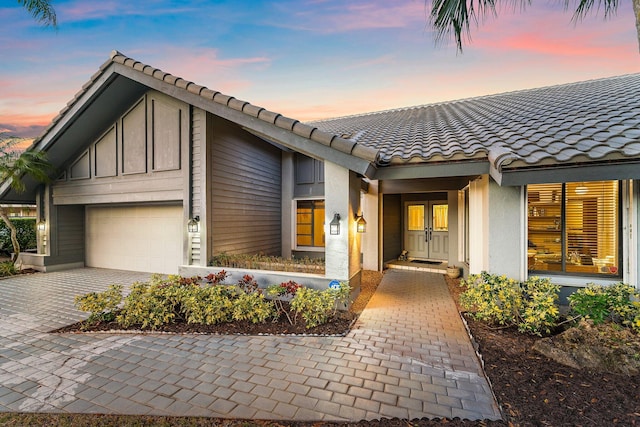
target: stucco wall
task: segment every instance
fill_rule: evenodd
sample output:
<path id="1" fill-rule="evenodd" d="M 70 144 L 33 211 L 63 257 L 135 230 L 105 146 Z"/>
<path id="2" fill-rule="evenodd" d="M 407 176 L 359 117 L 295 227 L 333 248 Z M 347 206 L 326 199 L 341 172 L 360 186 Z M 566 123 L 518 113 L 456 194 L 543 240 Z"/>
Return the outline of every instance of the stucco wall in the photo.
<path id="1" fill-rule="evenodd" d="M 326 277 L 339 280 L 351 280 L 355 275 L 359 281 L 358 273 L 360 269 L 360 239 L 355 229 L 355 215 L 358 211 L 360 200 L 360 182 L 355 173 L 330 162 L 325 162 L 325 266 Z M 330 235 L 329 225 L 336 213 L 340 214 L 340 235 Z"/>
<path id="2" fill-rule="evenodd" d="M 479 273 L 484 270 L 494 274 L 504 274 L 512 278 L 525 280 L 526 276 L 526 248 L 524 190 L 520 187 L 501 187 L 486 174 L 470 183 L 470 273 Z"/>
<path id="3" fill-rule="evenodd" d="M 370 181 L 369 184 L 368 192 L 362 196 L 362 212 L 367 224 L 366 232 L 360 235 L 363 257 L 363 269 L 376 271 L 381 269 L 380 255 L 379 251 L 380 247 L 379 239 L 380 233 L 379 210 L 379 181 Z"/>

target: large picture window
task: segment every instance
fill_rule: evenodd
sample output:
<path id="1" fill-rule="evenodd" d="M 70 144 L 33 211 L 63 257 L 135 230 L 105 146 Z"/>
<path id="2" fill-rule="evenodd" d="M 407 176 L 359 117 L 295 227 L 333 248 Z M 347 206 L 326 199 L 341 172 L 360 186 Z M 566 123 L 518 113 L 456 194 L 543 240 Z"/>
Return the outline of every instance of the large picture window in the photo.
<path id="1" fill-rule="evenodd" d="M 619 183 L 615 181 L 598 181 L 558 184 L 536 184 L 527 186 L 528 200 L 528 267 L 530 271 L 574 273 L 578 274 L 619 275 L 620 201 Z"/>
<path id="2" fill-rule="evenodd" d="M 296 210 L 296 246 L 301 247 L 325 247 L 324 227 L 325 215 L 325 205 L 324 200 L 298 200 Z"/>

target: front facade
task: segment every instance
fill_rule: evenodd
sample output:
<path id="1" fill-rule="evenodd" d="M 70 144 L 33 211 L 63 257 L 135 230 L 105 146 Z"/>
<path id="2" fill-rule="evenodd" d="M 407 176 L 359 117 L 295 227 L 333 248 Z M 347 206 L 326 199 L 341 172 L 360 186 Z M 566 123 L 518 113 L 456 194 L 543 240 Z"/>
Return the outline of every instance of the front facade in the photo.
<path id="1" fill-rule="evenodd" d="M 640 76 L 636 75 L 436 105 L 404 109 L 305 124 L 173 76 L 115 52 L 30 149 L 46 151 L 57 172 L 50 184 L 29 183 L 26 194 L 14 194 L 6 182 L 1 189 L 4 202 L 36 203 L 39 226 L 39 254 L 22 254 L 23 264 L 44 270 L 85 266 L 167 273 L 190 273 L 206 267 L 213 256 L 223 253 L 325 258 L 325 275 L 308 279 L 323 287 L 331 280 L 349 280 L 357 286 L 361 269 L 383 270 L 388 262 L 406 256 L 408 262 L 455 264 L 468 273 L 487 271 L 525 280 L 528 275 L 543 275 L 569 286 L 623 281 L 637 285 L 638 183 L 640 176 Z M 366 218 L 366 233 L 356 228 Z"/>

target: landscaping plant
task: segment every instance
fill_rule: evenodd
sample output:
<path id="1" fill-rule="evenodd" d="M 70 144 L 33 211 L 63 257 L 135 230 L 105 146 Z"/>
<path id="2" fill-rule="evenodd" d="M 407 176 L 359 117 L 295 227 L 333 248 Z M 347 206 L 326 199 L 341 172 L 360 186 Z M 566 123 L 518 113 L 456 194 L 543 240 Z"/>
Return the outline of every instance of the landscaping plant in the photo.
<path id="1" fill-rule="evenodd" d="M 468 279 L 461 281 L 461 286 L 465 286 L 466 290 L 460 295 L 460 302 L 463 308 L 471 311 L 474 319 L 483 320 L 500 325 L 517 327 L 520 332 L 525 332 L 537 335 L 549 334 L 556 323 L 559 315 L 558 300 L 560 287 L 551 283 L 549 279 L 544 279 L 532 277 L 525 282 L 520 282 L 502 275 L 495 275 L 483 272 L 478 275 L 470 275 Z"/>
<path id="2" fill-rule="evenodd" d="M 247 321 L 253 323 L 263 323 L 284 313 L 291 324 L 295 324 L 298 315 L 303 318 L 307 329 L 326 323 L 341 302 L 347 306 L 351 288 L 347 283 L 341 283 L 338 289 L 315 290 L 303 287 L 292 281 L 269 287 L 265 296 L 252 276 L 246 274 L 234 285 L 221 284 L 228 274 L 222 271 L 202 278 L 198 276 L 190 277 L 152 275 L 150 282 L 137 282 L 131 285 L 129 294 L 123 298 L 121 285 L 111 285 L 105 292 L 92 292 L 75 298 L 76 308 L 90 313 L 88 324 L 100 321 L 115 321 L 124 328 L 138 326 L 143 329 L 155 330 L 176 322 L 207 325 L 236 321 Z M 291 301 L 290 305 L 293 316 L 285 308 L 284 301 Z"/>
<path id="3" fill-rule="evenodd" d="M 111 284 L 105 292 L 92 292 L 84 295 L 76 296 L 74 300 L 75 305 L 80 311 L 90 312 L 87 322 L 92 323 L 99 321 L 112 321 L 115 317 L 115 312 L 122 300 L 122 285 Z"/>
<path id="4" fill-rule="evenodd" d="M 351 289 L 347 282 L 341 282 L 338 289 L 331 288 L 323 290 L 317 290 L 303 287 L 298 289 L 291 302 L 291 307 L 293 311 L 304 319 L 306 328 L 312 328 L 327 322 L 331 314 L 335 314 L 339 303 L 347 304 Z"/>
<path id="5" fill-rule="evenodd" d="M 572 313 L 577 316 L 590 320 L 596 325 L 604 323 L 606 321 L 611 321 L 632 328 L 635 332 L 640 332 L 640 293 L 631 285 L 622 283 L 618 283 L 614 285 L 605 286 L 590 284 L 586 287 L 578 290 L 568 297 Z"/>
<path id="6" fill-rule="evenodd" d="M 296 293 L 301 286 L 291 279 L 290 281 L 268 286 L 266 290 L 266 295 L 273 299 L 276 310 L 276 315 L 273 317 L 278 317 L 283 314 L 286 316 L 290 324 L 295 324 L 297 319 L 296 316 L 292 319 L 287 309 L 285 309 L 284 303 L 285 301 L 290 302 L 296 294 Z"/>

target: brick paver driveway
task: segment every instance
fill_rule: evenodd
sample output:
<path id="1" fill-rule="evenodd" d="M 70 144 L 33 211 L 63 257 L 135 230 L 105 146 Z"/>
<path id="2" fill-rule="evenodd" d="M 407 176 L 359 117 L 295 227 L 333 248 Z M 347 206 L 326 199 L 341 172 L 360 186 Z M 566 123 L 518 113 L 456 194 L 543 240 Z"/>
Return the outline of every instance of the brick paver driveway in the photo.
<path id="1" fill-rule="evenodd" d="M 148 280 L 149 274 L 86 268 L 59 272 L 15 277 L 0 281 L 0 411 L 135 414 L 301 420 L 352 420 L 389 418 L 458 417 L 473 419 L 500 419 L 499 410 L 442 277 L 436 274 L 407 271 L 389 271 L 352 332 L 346 337 L 219 336 L 155 334 L 50 334 L 51 330 L 77 321 L 86 316 L 73 308 L 73 297 L 78 294 L 105 289 L 108 284 Z"/>

